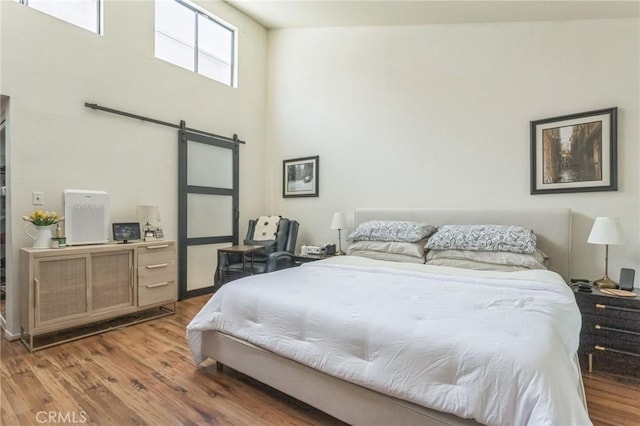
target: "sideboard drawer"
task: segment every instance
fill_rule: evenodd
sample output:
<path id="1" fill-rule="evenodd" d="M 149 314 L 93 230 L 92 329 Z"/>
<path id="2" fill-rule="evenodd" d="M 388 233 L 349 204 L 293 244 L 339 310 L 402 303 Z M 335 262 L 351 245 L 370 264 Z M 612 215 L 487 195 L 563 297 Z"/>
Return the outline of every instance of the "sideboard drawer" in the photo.
<path id="1" fill-rule="evenodd" d="M 167 244 L 155 244 L 139 249 L 138 258 L 138 267 L 143 266 L 163 264 L 167 262 L 174 261 L 175 257 L 175 248 L 173 244 L 165 243 Z"/>
<path id="2" fill-rule="evenodd" d="M 172 260 L 168 261 L 164 261 L 159 263 L 155 263 L 143 266 L 138 266 L 138 286 L 165 281 L 176 281 L 176 263 Z"/>
<path id="3" fill-rule="evenodd" d="M 139 282 L 138 287 L 138 306 L 141 307 L 149 305 L 158 304 L 164 302 L 176 300 L 177 291 L 176 280 L 165 280 L 167 281 L 162 281 L 142 283 Z"/>

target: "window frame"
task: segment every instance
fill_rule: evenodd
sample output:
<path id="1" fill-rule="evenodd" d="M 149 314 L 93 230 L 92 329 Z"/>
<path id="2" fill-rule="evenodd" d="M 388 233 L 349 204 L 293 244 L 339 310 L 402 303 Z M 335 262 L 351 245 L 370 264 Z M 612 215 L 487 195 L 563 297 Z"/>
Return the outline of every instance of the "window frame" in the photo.
<path id="1" fill-rule="evenodd" d="M 237 88 L 237 79 L 238 30 L 236 27 L 210 12 L 192 3 L 188 0 L 155 0 L 153 5 L 157 7 L 158 2 L 163 1 L 172 1 L 184 7 L 193 12 L 194 26 L 193 65 L 193 69 L 189 70 L 195 73 L 218 82 L 232 88 Z M 226 30 L 230 32 L 231 36 L 230 46 L 231 50 L 229 66 L 229 83 L 217 79 L 208 75 L 200 73 L 199 68 L 199 57 L 200 53 L 199 42 L 199 17 L 209 20 Z M 158 33 L 177 41 L 181 43 L 181 41 L 176 39 L 170 34 L 158 30 L 157 21 L 154 21 L 154 36 Z M 185 68 L 180 65 L 157 56 L 154 46 L 154 54 L 156 58 L 180 67 Z M 207 55 L 217 60 L 217 56 Z"/>
<path id="2" fill-rule="evenodd" d="M 20 4 L 28 7 L 39 12 L 55 18 L 73 25 L 88 31 L 99 35 L 103 35 L 104 21 L 104 0 L 95 0 L 97 4 L 95 22 L 96 26 L 96 30 L 90 29 L 75 22 L 70 21 L 65 18 L 49 13 L 49 12 L 30 5 L 30 0 L 15 0 Z M 55 4 L 55 2 L 51 2 L 51 4 Z"/>

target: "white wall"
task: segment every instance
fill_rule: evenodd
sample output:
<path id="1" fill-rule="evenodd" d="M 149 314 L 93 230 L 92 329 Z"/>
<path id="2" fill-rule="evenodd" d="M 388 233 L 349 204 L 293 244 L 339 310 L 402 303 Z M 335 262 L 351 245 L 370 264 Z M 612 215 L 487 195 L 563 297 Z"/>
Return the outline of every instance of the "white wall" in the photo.
<path id="1" fill-rule="evenodd" d="M 105 190 L 111 195 L 111 218 L 113 222 L 135 220 L 136 205 L 149 203 L 159 206 L 166 238 L 177 239 L 177 130 L 84 108 L 84 102 L 90 102 L 178 124 L 183 118 L 189 127 L 229 136 L 235 133 L 248 143 L 240 148 L 241 167 L 240 186 L 241 224 L 261 213 L 266 205 L 264 152 L 265 88 L 267 35 L 264 28 L 221 1 L 196 1 L 199 5 L 239 28 L 239 86 L 235 89 L 154 58 L 154 1 L 109 1 L 104 4 L 105 35 L 97 35 L 12 1 L 1 1 L 2 71 L 0 93 L 10 97 L 9 171 L 12 222 L 9 230 L 12 235 L 10 272 L 8 292 L 15 297 L 19 248 L 31 245 L 31 241 L 23 232 L 24 223 L 20 218 L 37 208 L 31 204 L 31 191 L 42 191 L 45 195 L 44 209 L 62 211 L 62 191 L 67 188 Z M 7 308 L 8 331 L 15 334 L 18 330 L 17 298 Z"/>
<path id="2" fill-rule="evenodd" d="M 9 115 L 10 255 L 8 292 L 16 293 L 18 249 L 30 244 L 19 218 L 32 210 L 31 191 L 44 191 L 46 209 L 61 210 L 64 188 L 101 189 L 112 194 L 112 221 L 131 220 L 139 203 L 159 204 L 167 238 L 177 238 L 176 131 L 84 108 L 85 100 L 171 122 L 186 119 L 188 126 L 226 135 L 237 134 L 248 143 L 241 147 L 241 237 L 248 219 L 264 213 L 283 214 L 301 221 L 299 244 L 319 243 L 337 239 L 328 227 L 333 211 L 343 211 L 350 217 L 358 206 L 459 207 L 560 206 L 574 209 L 573 276 L 601 277 L 604 249 L 584 243 L 595 215 L 620 215 L 629 238 L 626 247 L 611 247 L 611 277 L 617 278 L 620 266 L 639 268 L 640 207 L 639 162 L 639 25 L 637 19 L 567 22 L 280 30 L 268 31 L 220 1 L 196 2 L 239 28 L 239 89 L 234 89 L 153 58 L 153 1 L 105 2 L 105 35 L 98 36 L 11 1 L 0 1 L 2 44 L 0 94 L 10 96 Z M 529 196 L 529 121 L 612 106 L 619 107 L 619 192 Z M 282 159 L 320 154 L 320 198 L 282 199 Z M 8 305 L 8 332 L 18 333 L 17 307 Z"/>
<path id="3" fill-rule="evenodd" d="M 352 219 L 355 207 L 567 207 L 573 209 L 573 276 L 597 279 L 604 273 L 604 248 L 585 243 L 595 216 L 620 216 L 629 241 L 626 246 L 611 246 L 609 275 L 616 280 L 621 266 L 639 268 L 639 96 L 639 19 L 616 20 L 397 27 L 296 29 L 269 32 L 267 134 L 273 168 L 270 173 L 271 211 L 301 219 L 300 245 L 338 240 L 335 231 L 328 230 L 333 211 L 343 211 Z M 618 106 L 619 191 L 613 192 L 537 195 L 529 195 L 529 121 Z M 320 155 L 320 198 L 282 199 L 282 159 Z"/>

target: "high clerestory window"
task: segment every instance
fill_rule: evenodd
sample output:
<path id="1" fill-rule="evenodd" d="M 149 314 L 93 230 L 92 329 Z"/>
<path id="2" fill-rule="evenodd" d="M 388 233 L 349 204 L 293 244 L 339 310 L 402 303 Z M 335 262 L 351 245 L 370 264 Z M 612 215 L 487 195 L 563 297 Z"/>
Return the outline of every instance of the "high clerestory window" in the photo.
<path id="1" fill-rule="evenodd" d="M 102 0 L 18 0 L 20 3 L 55 17 L 98 34 L 102 34 Z"/>
<path id="2" fill-rule="evenodd" d="M 155 0 L 155 56 L 166 61 L 223 83 L 232 87 L 236 86 L 235 76 L 236 36 L 237 31 L 234 27 L 186 0 Z"/>

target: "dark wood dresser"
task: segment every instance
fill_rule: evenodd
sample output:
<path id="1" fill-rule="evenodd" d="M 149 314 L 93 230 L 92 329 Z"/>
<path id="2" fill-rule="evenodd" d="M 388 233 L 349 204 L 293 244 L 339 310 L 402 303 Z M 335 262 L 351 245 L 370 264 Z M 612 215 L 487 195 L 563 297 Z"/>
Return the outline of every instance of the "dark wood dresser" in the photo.
<path id="1" fill-rule="evenodd" d="M 583 371 L 598 370 L 628 376 L 640 376 L 640 298 L 616 297 L 602 294 L 595 286 L 591 293 L 574 290 L 576 300 L 582 315 L 582 327 L 580 339 L 579 355 Z"/>

